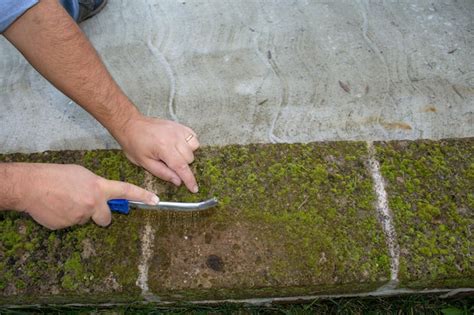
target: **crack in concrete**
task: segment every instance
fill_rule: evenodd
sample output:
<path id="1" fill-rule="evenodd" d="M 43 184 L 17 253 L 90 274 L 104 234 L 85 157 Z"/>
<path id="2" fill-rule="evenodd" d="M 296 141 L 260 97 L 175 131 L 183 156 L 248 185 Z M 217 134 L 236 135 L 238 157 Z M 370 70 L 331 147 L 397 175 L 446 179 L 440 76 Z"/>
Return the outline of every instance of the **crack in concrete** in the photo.
<path id="1" fill-rule="evenodd" d="M 376 158 L 375 149 L 372 142 L 368 140 L 367 144 L 369 156 L 368 159 L 368 163 L 371 175 L 374 182 L 374 190 L 376 194 L 377 201 L 376 202 L 376 209 L 378 214 L 378 218 L 382 226 L 385 235 L 390 257 L 390 264 L 391 280 L 386 284 L 376 291 L 384 291 L 395 288 L 398 283 L 399 261 L 400 252 L 399 245 L 397 241 L 397 236 L 394 225 L 392 214 L 388 206 L 387 192 L 386 191 L 383 177 L 380 171 L 380 163 Z"/>

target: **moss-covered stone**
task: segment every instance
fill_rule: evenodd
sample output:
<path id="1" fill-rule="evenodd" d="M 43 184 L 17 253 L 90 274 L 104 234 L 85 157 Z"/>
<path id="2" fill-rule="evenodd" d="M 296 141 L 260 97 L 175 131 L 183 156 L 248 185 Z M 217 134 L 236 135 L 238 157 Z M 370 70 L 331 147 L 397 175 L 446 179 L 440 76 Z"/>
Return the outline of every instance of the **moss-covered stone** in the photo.
<path id="1" fill-rule="evenodd" d="M 137 264 L 140 250 L 139 235 L 142 223 L 138 213 L 127 216 L 115 216 L 113 224 L 107 228 L 100 228 L 92 223 L 58 231 L 50 231 L 37 224 L 26 215 L 12 212 L 0 212 L 0 301 L 19 303 L 23 302 L 94 301 L 99 302 L 127 300 L 139 297 L 140 291 L 135 285 L 137 274 Z M 78 152 L 66 151 L 64 152 L 48 152 L 37 154 L 17 154 L 0 156 L 0 161 L 5 162 L 16 161 L 37 162 L 72 163 L 84 165 L 97 173 L 112 179 L 121 179 L 140 184 L 143 178 L 143 172 L 126 161 L 122 154 L 116 151 L 108 151 Z"/>
<path id="2" fill-rule="evenodd" d="M 0 303 L 77 302 L 113 302 L 142 300 L 136 283 L 141 249 L 140 236 L 147 221 L 152 225 L 154 234 L 153 253 L 150 263 L 148 284 L 152 293 L 165 300 L 211 299 L 360 292 L 374 289 L 388 280 L 390 260 L 382 231 L 376 220 L 373 187 L 366 163 L 367 151 L 364 143 L 356 142 L 329 143 L 231 146 L 202 148 L 197 155 L 193 168 L 200 185 L 200 194 L 192 195 L 183 188 L 178 189 L 145 175 L 144 171 L 134 166 L 118 151 L 71 151 L 0 155 L 0 162 L 18 161 L 80 164 L 109 179 L 121 180 L 156 189 L 162 200 L 195 201 L 215 196 L 221 201 L 218 207 L 198 213 L 175 213 L 135 210 L 129 215 L 114 215 L 111 227 L 101 228 L 91 223 L 59 231 L 50 231 L 40 226 L 25 215 L 13 212 L 0 212 Z M 400 279 L 403 288 L 474 286 L 473 250 L 474 168 L 473 138 L 456 140 L 376 143 L 376 151 L 386 183 L 390 207 L 393 212 L 401 251 Z"/>
<path id="3" fill-rule="evenodd" d="M 64 302 L 131 301 L 140 299 L 136 284 L 140 246 L 139 236 L 147 220 L 152 223 L 155 232 L 154 251 L 150 264 L 148 284 L 152 293 L 166 300 L 223 298 L 366 291 L 375 288 L 389 279 L 389 262 L 383 234 L 376 220 L 371 179 L 364 164 L 367 157 L 365 143 L 336 143 L 233 146 L 200 149 L 193 167 L 200 184 L 200 193 L 192 196 L 184 188 L 176 189 L 158 180 L 150 184 L 140 169 L 132 165 L 118 151 L 66 152 L 48 152 L 37 154 L 0 155 L 0 161 L 74 163 L 83 165 L 100 175 L 110 179 L 125 180 L 142 186 L 159 187 L 161 200 L 193 201 L 215 196 L 220 200 L 220 207 L 195 214 L 182 214 L 134 210 L 129 216 L 115 215 L 111 227 L 100 228 L 91 223 L 55 232 L 46 230 L 24 215 L 11 212 L 0 213 L 0 300 L 9 302 L 44 301 Z"/>
<path id="4" fill-rule="evenodd" d="M 474 138 L 464 139 L 437 141 L 409 141 L 383 142 L 376 145 L 378 158 L 381 163 L 381 171 L 387 183 L 386 188 L 389 200 L 389 206 L 393 213 L 401 251 L 400 264 L 400 278 L 402 287 L 422 288 L 427 287 L 474 287 L 474 239 L 472 235 L 474 223 Z"/>
<path id="5" fill-rule="evenodd" d="M 149 285 L 152 292 L 163 298 L 170 299 L 236 298 L 277 295 L 312 294 L 320 292 L 358 292 L 374 289 L 389 279 L 389 260 L 383 234 L 376 219 L 371 178 L 366 166 L 367 152 L 365 143 L 336 143 L 229 146 L 202 150 L 193 166 L 201 188 L 199 195 L 191 195 L 184 188 L 171 190 L 168 199 L 194 201 L 216 196 L 222 201 L 219 207 L 200 214 L 164 216 L 160 219 L 151 218 L 156 229 L 155 252 L 151 265 Z"/>

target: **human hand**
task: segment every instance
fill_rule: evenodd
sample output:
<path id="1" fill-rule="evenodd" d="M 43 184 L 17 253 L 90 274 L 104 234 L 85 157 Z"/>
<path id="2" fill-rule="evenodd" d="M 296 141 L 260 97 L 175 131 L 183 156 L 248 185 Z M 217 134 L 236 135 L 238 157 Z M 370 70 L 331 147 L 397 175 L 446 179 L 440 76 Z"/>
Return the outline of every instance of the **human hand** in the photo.
<path id="1" fill-rule="evenodd" d="M 143 116 L 142 115 L 130 119 L 116 138 L 121 145 L 127 158 L 133 163 L 143 167 L 156 176 L 164 180 L 169 181 L 178 186 L 183 182 L 190 191 L 196 193 L 198 190 L 197 182 L 188 164 L 194 161 L 194 151 L 199 148 L 199 144 L 196 133 L 191 129 L 176 122 Z"/>
<path id="2" fill-rule="evenodd" d="M 85 168 L 77 165 L 43 164 L 23 164 L 25 170 L 21 186 L 22 193 L 17 209 L 26 211 L 35 221 L 50 229 L 58 229 L 88 222 L 90 218 L 97 224 L 101 226 L 108 226 L 111 221 L 111 212 L 107 204 L 109 199 L 121 198 L 139 201 L 154 205 L 158 203 L 159 199 L 155 194 L 131 184 L 105 179 L 94 174 Z"/>

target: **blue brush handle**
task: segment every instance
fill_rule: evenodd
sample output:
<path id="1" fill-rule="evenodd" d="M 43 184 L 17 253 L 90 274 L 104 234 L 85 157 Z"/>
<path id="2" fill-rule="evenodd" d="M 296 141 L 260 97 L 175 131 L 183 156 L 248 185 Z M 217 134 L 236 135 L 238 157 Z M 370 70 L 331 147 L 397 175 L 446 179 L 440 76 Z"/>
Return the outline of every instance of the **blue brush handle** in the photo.
<path id="1" fill-rule="evenodd" d="M 130 211 L 129 201 L 126 199 L 112 199 L 107 202 L 107 203 L 111 211 L 123 214 L 128 214 Z"/>

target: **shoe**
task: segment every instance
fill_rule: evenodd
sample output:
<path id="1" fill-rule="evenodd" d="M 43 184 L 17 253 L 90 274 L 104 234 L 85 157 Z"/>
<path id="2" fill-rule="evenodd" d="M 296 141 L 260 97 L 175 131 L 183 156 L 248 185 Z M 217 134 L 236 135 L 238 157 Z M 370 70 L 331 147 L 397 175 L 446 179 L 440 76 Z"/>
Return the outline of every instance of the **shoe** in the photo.
<path id="1" fill-rule="evenodd" d="M 108 0 L 79 0 L 79 16 L 77 20 L 77 24 L 87 19 L 92 17 L 101 11 L 106 4 Z"/>

